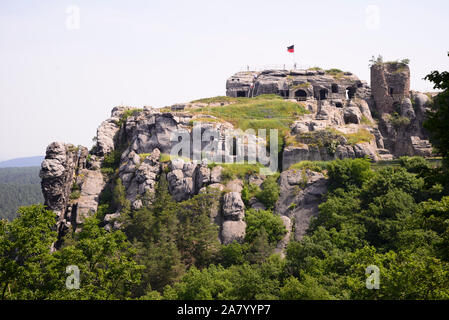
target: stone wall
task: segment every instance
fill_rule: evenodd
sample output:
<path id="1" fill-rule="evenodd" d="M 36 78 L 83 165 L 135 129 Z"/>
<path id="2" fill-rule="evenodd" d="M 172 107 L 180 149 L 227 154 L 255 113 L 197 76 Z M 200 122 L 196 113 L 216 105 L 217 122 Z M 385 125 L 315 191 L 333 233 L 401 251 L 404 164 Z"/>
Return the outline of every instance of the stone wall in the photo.
<path id="1" fill-rule="evenodd" d="M 226 95 L 232 97 L 242 96 L 250 97 L 265 94 L 277 94 L 286 98 L 302 100 L 312 99 L 321 100 L 330 99 L 339 102 L 348 98 L 354 98 L 369 99 L 371 94 L 370 89 L 366 82 L 362 81 L 350 72 L 342 72 L 338 74 L 327 73 L 323 70 L 265 70 L 261 72 L 239 72 L 230 77 L 226 83 Z"/>
<path id="2" fill-rule="evenodd" d="M 409 98 L 410 84 L 410 70 L 407 65 L 400 63 L 384 63 L 380 64 L 375 64 L 371 66 L 371 90 L 374 100 L 376 109 L 380 116 L 384 113 L 390 113 L 395 112 L 395 103 L 401 103 L 405 98 Z"/>

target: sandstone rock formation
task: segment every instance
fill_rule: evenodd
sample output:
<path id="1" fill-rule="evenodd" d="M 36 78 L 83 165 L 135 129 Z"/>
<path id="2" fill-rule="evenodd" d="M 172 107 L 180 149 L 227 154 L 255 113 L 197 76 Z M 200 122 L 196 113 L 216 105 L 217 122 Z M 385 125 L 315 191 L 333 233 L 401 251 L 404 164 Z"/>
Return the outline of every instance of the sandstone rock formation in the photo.
<path id="1" fill-rule="evenodd" d="M 425 95 L 421 93 L 410 91 L 410 69 L 406 64 L 398 62 L 389 62 L 385 63 L 374 63 L 371 67 L 371 78 L 372 94 L 376 111 L 379 118 L 379 128 L 384 139 L 385 148 L 389 150 L 394 156 L 410 155 L 408 156 L 417 155 L 430 156 L 433 152 L 428 146 L 428 137 L 423 128 L 422 124 L 425 118 L 426 108 L 428 108 L 429 98 Z M 417 138 L 426 142 L 417 143 Z"/>
<path id="2" fill-rule="evenodd" d="M 344 100 L 354 98 L 359 98 L 366 99 L 370 98 L 371 92 L 369 87 L 366 82 L 359 80 L 353 73 L 336 71 L 326 72 L 323 70 L 319 69 L 317 70 L 265 70 L 261 72 L 255 72 L 249 71 L 243 72 L 239 72 L 230 77 L 226 82 L 227 96 L 236 97 L 252 97 L 264 94 L 278 94 L 286 98 L 290 98 L 304 101 L 311 98 L 319 100 L 324 100 L 329 98 L 334 100 L 336 105 L 340 105 L 338 100 Z"/>
<path id="3" fill-rule="evenodd" d="M 318 216 L 318 205 L 320 204 L 322 197 L 327 191 L 327 184 L 326 180 L 322 174 L 308 170 L 293 170 L 295 169 L 282 172 L 279 179 L 280 191 L 280 197 L 276 204 L 275 212 L 285 217 L 285 224 L 293 227 L 291 220 L 294 220 L 295 239 L 300 241 L 305 234 L 311 218 Z M 291 228 L 286 230 L 291 232 Z"/>
<path id="4" fill-rule="evenodd" d="M 46 206 L 55 212 L 59 238 L 71 228 L 76 232 L 82 228 L 83 222 L 98 211 L 101 195 L 111 189 L 119 178 L 132 211 L 150 203 L 161 174 L 166 175 L 169 191 L 175 201 L 184 201 L 211 188 L 220 194 L 220 201 L 210 209 L 210 219 L 220 227 L 220 242 L 244 241 L 246 227 L 245 214 L 246 209 L 265 210 L 265 206 L 255 197 L 242 199 L 242 191 L 245 183 L 260 187 L 266 176 L 260 172 L 238 177 L 230 177 L 219 163 L 225 160 L 237 161 L 239 156 L 247 157 L 249 148 L 229 149 L 229 141 L 252 141 L 260 146 L 267 147 L 267 141 L 251 134 L 243 136 L 232 124 L 205 113 L 196 114 L 188 111 L 204 107 L 225 106 L 231 102 L 194 102 L 174 105 L 163 109 L 118 107 L 113 109 L 110 117 L 101 124 L 97 131 L 96 144 L 90 152 L 85 147 L 57 142 L 49 144 L 41 169 L 42 187 Z M 288 170 L 292 165 L 304 160 L 317 161 L 368 157 L 374 161 L 389 160 L 402 155 L 431 155 L 432 148 L 422 127 L 429 104 L 429 96 L 409 90 L 409 69 L 404 64 L 373 64 L 370 87 L 352 74 L 319 70 L 268 70 L 260 72 L 239 72 L 227 80 L 227 95 L 233 97 L 248 97 L 275 93 L 303 106 L 310 112 L 293 120 L 285 139 L 278 170 L 282 172 L 278 181 L 281 192 L 273 213 L 280 216 L 288 232 L 275 249 L 282 254 L 294 229 L 294 238 L 300 241 L 305 234 L 311 218 L 318 215 L 318 206 L 327 190 L 325 176 L 321 173 L 305 170 Z M 103 224 L 108 231 L 120 228 L 121 208 L 105 211 Z M 199 143 L 200 151 L 178 149 L 180 142 Z M 197 133 L 193 125 L 197 120 L 203 124 Z M 105 168 L 105 163 L 114 163 L 114 167 Z M 208 139 L 196 139 L 207 133 Z M 203 152 L 204 147 L 215 146 Z"/>

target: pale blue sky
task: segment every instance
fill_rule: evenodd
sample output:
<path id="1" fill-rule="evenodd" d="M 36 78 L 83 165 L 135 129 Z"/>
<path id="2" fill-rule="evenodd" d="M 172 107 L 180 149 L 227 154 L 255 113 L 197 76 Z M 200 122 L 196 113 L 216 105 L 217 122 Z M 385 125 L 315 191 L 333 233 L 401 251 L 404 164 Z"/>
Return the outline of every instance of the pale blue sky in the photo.
<path id="1" fill-rule="evenodd" d="M 112 108 L 122 103 L 138 107 L 149 105 L 158 107 L 210 96 L 225 95 L 225 79 L 247 65 L 258 66 L 290 64 L 293 58 L 286 51 L 286 45 L 295 44 L 297 62 L 302 65 L 340 68 L 354 73 L 364 80 L 369 80 L 368 61 L 372 55 L 382 54 L 385 60 L 409 58 L 412 75 L 411 88 L 417 90 L 431 90 L 431 84 L 421 79 L 432 70 L 449 70 L 448 56 L 449 2 L 445 0 L 411 1 L 281 1 L 233 1 L 156 1 L 130 0 L 124 1 L 74 0 L 70 1 L 38 0 L 0 0 L 0 161 L 11 158 L 44 154 L 46 146 L 54 140 L 89 146 L 99 124 L 108 117 Z M 73 5 L 80 9 L 80 29 L 71 30 L 65 25 L 70 14 L 65 11 Z M 379 8 L 379 26 L 369 24 L 373 16 L 366 12 L 369 5 Z"/>

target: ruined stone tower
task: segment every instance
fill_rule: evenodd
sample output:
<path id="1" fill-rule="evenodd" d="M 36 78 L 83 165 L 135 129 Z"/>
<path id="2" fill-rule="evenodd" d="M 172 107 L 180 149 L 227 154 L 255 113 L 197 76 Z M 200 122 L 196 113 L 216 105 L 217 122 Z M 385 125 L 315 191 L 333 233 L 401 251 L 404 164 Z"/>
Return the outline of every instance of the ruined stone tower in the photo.
<path id="1" fill-rule="evenodd" d="M 384 139 L 384 146 L 393 154 L 397 157 L 405 155 L 413 156 L 411 155 L 430 156 L 432 153 L 432 148 L 428 140 L 428 136 L 423 127 L 423 123 L 425 119 L 428 106 L 429 98 L 422 93 L 410 91 L 410 70 L 407 64 L 402 62 L 378 62 L 371 65 L 371 91 L 374 104 L 373 108 L 377 114 L 379 122 L 379 129 Z"/>
<path id="2" fill-rule="evenodd" d="M 388 62 L 384 63 L 377 63 L 371 66 L 371 91 L 377 110 L 380 114 L 398 112 L 397 106 L 402 103 L 404 99 L 410 97 L 410 70 L 407 64 L 399 62 Z"/>

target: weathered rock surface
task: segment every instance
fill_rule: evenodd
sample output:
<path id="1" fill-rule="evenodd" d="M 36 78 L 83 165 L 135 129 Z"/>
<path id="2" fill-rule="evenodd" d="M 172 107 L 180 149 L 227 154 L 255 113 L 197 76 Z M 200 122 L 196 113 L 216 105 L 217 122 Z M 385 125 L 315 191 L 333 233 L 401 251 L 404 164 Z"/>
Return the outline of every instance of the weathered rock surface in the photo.
<path id="1" fill-rule="evenodd" d="M 311 218 L 318 216 L 318 205 L 321 203 L 322 197 L 327 191 L 327 183 L 325 177 L 320 173 L 314 172 L 307 169 L 303 171 L 297 170 L 289 170 L 282 172 L 279 179 L 280 191 L 280 196 L 275 207 L 275 212 L 290 219 L 294 218 L 295 239 L 300 241 L 305 234 L 309 226 Z M 283 239 L 287 242 L 288 237 Z"/>
<path id="2" fill-rule="evenodd" d="M 223 214 L 226 220 L 232 220 L 236 221 L 238 220 L 242 220 L 244 216 L 244 209 L 245 207 L 243 201 L 242 201 L 240 193 L 236 192 L 228 192 L 230 193 L 226 193 L 223 197 Z"/>
<path id="3" fill-rule="evenodd" d="M 96 154 L 103 156 L 109 153 L 115 149 L 115 138 L 120 128 L 119 128 L 118 124 L 123 113 L 130 108 L 124 107 L 115 107 L 112 111 L 110 118 L 106 120 L 101 124 L 97 130 L 97 134 L 96 138 L 97 142 Z"/>
<path id="4" fill-rule="evenodd" d="M 99 199 L 99 196 L 104 187 L 105 183 L 103 176 L 99 170 L 92 170 L 84 169 L 79 171 L 79 175 L 83 177 L 81 187 L 80 197 L 77 201 L 76 210 L 76 218 L 75 216 L 76 225 L 82 224 L 86 218 L 91 216 L 97 211 Z M 72 221 L 74 220 L 72 217 Z"/>
<path id="5" fill-rule="evenodd" d="M 60 238 L 70 227 L 79 232 L 86 217 L 93 215 L 98 209 L 100 193 L 111 190 L 118 175 L 133 210 L 150 203 L 161 174 L 166 174 L 169 191 L 175 201 L 183 201 L 211 189 L 218 191 L 220 201 L 210 209 L 210 219 L 220 227 L 220 240 L 224 243 L 244 240 L 246 224 L 244 218 L 246 209 L 266 210 L 265 206 L 255 197 L 244 203 L 241 195 L 244 184 L 249 183 L 260 187 L 266 176 L 259 174 L 229 179 L 229 171 L 224 177 L 222 165 L 208 166 L 207 162 L 238 161 L 246 156 L 249 149 L 240 147 L 231 152 L 234 141 L 253 141 L 263 146 L 268 144 L 264 139 L 251 135 L 244 136 L 229 123 L 203 113 L 194 116 L 185 110 L 206 107 L 225 106 L 232 102 L 203 103 L 193 102 L 169 106 L 171 112 L 147 107 L 132 110 L 128 107 L 117 107 L 112 110 L 111 117 L 103 122 L 97 130 L 96 144 L 90 153 L 86 148 L 55 142 L 49 145 L 40 172 L 45 203 L 57 215 L 57 226 Z M 432 155 L 432 149 L 422 125 L 429 107 L 429 96 L 409 90 L 410 70 L 401 64 L 387 63 L 372 66 L 371 87 L 350 73 L 341 73 L 337 76 L 322 70 L 267 70 L 260 72 L 239 72 L 227 80 L 227 95 L 233 97 L 275 94 L 303 105 L 310 112 L 293 120 L 282 151 L 281 175 L 279 181 L 281 195 L 275 207 L 275 213 L 280 215 L 289 233 L 278 245 L 276 250 L 282 253 L 290 238 L 289 234 L 295 229 L 294 238 L 301 240 L 310 224 L 310 218 L 318 215 L 318 206 L 327 190 L 325 177 L 318 172 L 288 170 L 290 166 L 301 161 L 325 161 L 337 159 L 370 157 L 373 161 L 388 160 L 401 155 Z M 214 146 L 206 152 L 190 151 L 174 152 L 177 156 L 169 161 L 165 160 L 181 142 L 197 143 L 194 138 L 198 132 L 212 138 L 199 141 L 201 148 Z M 106 212 L 103 224 L 108 231 L 120 228 L 120 208 L 116 212 Z M 120 156 L 109 171 L 102 173 L 103 162 L 117 156 L 118 151 Z M 203 125 L 196 134 L 192 126 L 200 117 Z"/>
<path id="6" fill-rule="evenodd" d="M 276 247 L 275 252 L 281 254 L 281 256 L 284 256 L 284 252 L 290 240 L 291 236 L 292 226 L 292 222 L 290 218 L 284 215 L 281 215 L 281 218 L 284 225 L 287 231 L 287 232 L 281 241 L 280 240 Z"/>
<path id="7" fill-rule="evenodd" d="M 70 196 L 72 191 L 72 187 L 77 170 L 84 170 L 86 163 L 86 152 L 83 147 L 80 148 L 73 145 L 59 142 L 53 142 L 47 148 L 45 158 L 41 165 L 40 177 L 42 178 L 41 184 L 43 195 L 45 200 L 44 204 L 51 210 L 55 211 L 57 222 L 56 226 L 58 235 L 62 235 L 70 226 L 72 218 L 72 208 L 70 204 Z"/>
<path id="8" fill-rule="evenodd" d="M 232 220 L 228 220 L 223 222 L 222 230 L 221 235 L 221 239 L 223 244 L 229 244 L 235 241 L 239 242 L 243 242 L 245 236 L 246 224 L 244 221 L 240 220 L 236 221 Z"/>
<path id="9" fill-rule="evenodd" d="M 140 156 L 133 151 L 129 152 L 126 157 L 122 157 L 121 164 L 119 168 L 119 175 L 126 190 L 127 194 L 127 199 L 131 202 L 133 209 L 139 209 L 142 205 L 142 199 L 146 197 L 146 201 L 150 201 L 150 197 L 154 192 L 156 184 L 157 178 L 161 170 L 159 161 L 160 155 L 160 151 L 156 147 L 150 155 L 147 155 L 142 161 Z"/>
<path id="10" fill-rule="evenodd" d="M 369 98 L 371 94 L 370 88 L 365 82 L 360 80 L 354 75 L 348 72 L 344 73 L 342 77 L 337 77 L 322 70 L 265 70 L 260 72 L 251 71 L 243 72 L 239 72 L 230 77 L 226 83 L 226 95 L 233 97 L 251 97 L 263 94 L 278 94 L 286 98 L 298 99 L 305 100 L 309 98 L 314 98 L 318 100 L 329 98 L 344 100 L 348 97 Z"/>

